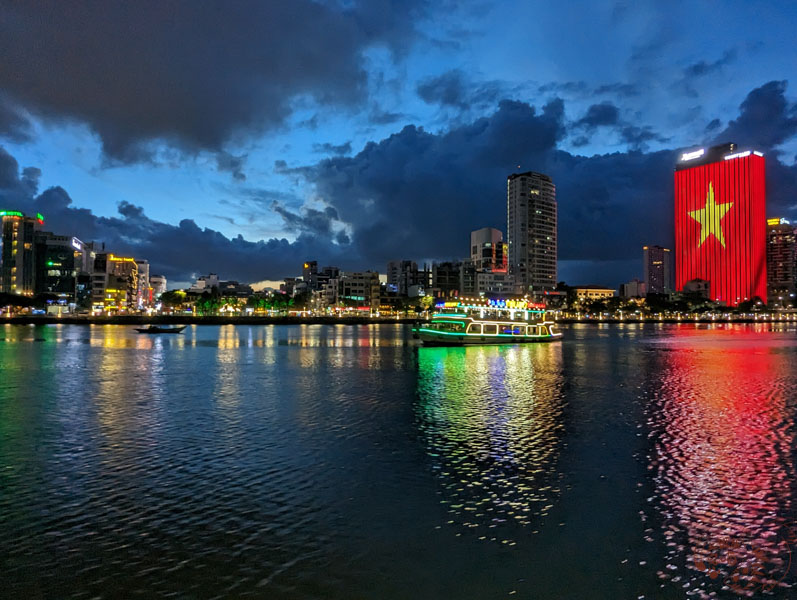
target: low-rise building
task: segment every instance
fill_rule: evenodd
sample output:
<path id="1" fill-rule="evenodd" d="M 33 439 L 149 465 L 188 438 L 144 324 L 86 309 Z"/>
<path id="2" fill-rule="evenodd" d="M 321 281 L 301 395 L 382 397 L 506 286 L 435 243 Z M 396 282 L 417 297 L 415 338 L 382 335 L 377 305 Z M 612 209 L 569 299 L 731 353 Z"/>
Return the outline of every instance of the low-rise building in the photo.
<path id="1" fill-rule="evenodd" d="M 575 286 L 571 288 L 575 293 L 578 302 L 588 302 L 594 300 L 600 300 L 613 297 L 616 295 L 616 290 L 596 285 L 586 285 L 582 286 Z"/>
<path id="2" fill-rule="evenodd" d="M 620 297 L 625 298 L 638 298 L 646 296 L 646 284 L 638 279 L 636 278 L 628 282 L 620 285 Z"/>
<path id="3" fill-rule="evenodd" d="M 157 301 L 163 293 L 167 292 L 167 278 L 162 275 L 150 275 L 149 280 L 152 291 L 153 301 Z"/>

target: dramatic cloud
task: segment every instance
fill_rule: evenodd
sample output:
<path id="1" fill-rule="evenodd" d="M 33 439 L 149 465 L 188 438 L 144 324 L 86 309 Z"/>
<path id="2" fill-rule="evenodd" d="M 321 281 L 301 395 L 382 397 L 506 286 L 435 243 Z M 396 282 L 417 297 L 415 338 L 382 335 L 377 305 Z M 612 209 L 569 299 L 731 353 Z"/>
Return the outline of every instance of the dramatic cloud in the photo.
<path id="1" fill-rule="evenodd" d="M 363 52 L 376 44 L 402 53 L 414 35 L 413 26 L 423 9 L 420 1 L 315 2 L 310 0 L 246 0 L 233 4 L 182 1 L 121 3 L 104 1 L 35 3 L 5 3 L 0 24 L 0 87 L 9 98 L 39 116 L 85 122 L 100 136 L 105 154 L 114 161 L 133 161 L 151 158 L 153 140 L 165 140 L 182 149 L 220 151 L 228 140 L 278 126 L 292 113 L 292 102 L 299 97 L 310 98 L 326 106 L 353 106 L 365 101 L 367 77 Z M 0 132 L 20 136 L 25 129 L 0 103 Z M 234 177 L 242 172 L 231 168 Z"/>
<path id="2" fill-rule="evenodd" d="M 0 148 L 0 200 L 5 207 L 44 213 L 54 231 L 105 242 L 117 252 L 129 252 L 153 262 L 153 270 L 184 282 L 193 272 L 212 270 L 245 281 L 276 279 L 296 273 L 302 261 L 309 258 L 351 269 L 381 269 L 392 259 L 457 259 L 468 254 L 468 232 L 487 225 L 506 229 L 505 180 L 509 173 L 530 170 L 551 174 L 556 185 L 559 208 L 559 255 L 563 279 L 593 272 L 590 283 L 617 284 L 642 272 L 630 271 L 645 244 L 673 244 L 673 170 L 680 148 L 650 152 L 639 149 L 593 156 L 579 156 L 559 149 L 563 140 L 592 127 L 612 128 L 635 146 L 657 137 L 654 131 L 624 122 L 607 102 L 588 108 L 581 122 L 566 123 L 564 102 L 557 98 L 538 108 L 526 102 L 502 100 L 492 114 L 435 133 L 410 125 L 351 156 L 330 156 L 310 165 L 294 166 L 281 159 L 274 161 L 275 172 L 312 187 L 312 206 L 288 192 L 237 187 L 255 219 L 258 214 L 279 214 L 294 241 L 277 238 L 256 242 L 226 236 L 185 219 L 175 226 L 151 220 L 140 207 L 121 201 L 118 216 L 105 218 L 75 207 L 65 190 L 53 187 L 38 195 L 39 171 L 30 167 L 21 171 L 15 159 Z M 748 93 L 738 115 L 716 139 L 754 145 L 767 151 L 797 134 L 794 105 L 785 98 L 785 83 L 772 81 Z M 768 213 L 792 218 L 797 211 L 792 190 L 797 189 L 797 165 L 783 163 L 776 152 L 767 152 Z M 711 127 L 712 137 L 721 125 Z"/>
<path id="3" fill-rule="evenodd" d="M 412 125 L 348 158 L 331 158 L 305 169 L 294 169 L 314 184 L 320 197 L 337 211 L 341 221 L 351 225 L 353 251 L 378 265 L 394 258 L 457 258 L 467 254 L 467 232 L 488 225 L 504 230 L 506 217 L 504 182 L 508 173 L 532 169 L 551 175 L 556 183 L 559 206 L 559 259 L 582 265 L 588 260 L 601 282 L 614 285 L 641 272 L 618 271 L 640 255 L 644 244 L 673 245 L 673 169 L 679 149 L 651 152 L 636 150 L 588 157 L 571 155 L 556 148 L 566 133 L 561 100 L 546 105 L 541 112 L 524 102 L 502 101 L 494 114 L 435 135 Z M 795 209 L 792 194 L 797 178 L 797 167 L 781 163 L 776 156 L 768 156 L 768 203 L 771 210 L 789 217 Z M 740 116 L 721 137 L 725 139 L 733 128 L 755 123 L 755 114 L 763 118 L 760 98 L 782 97 L 782 87 L 775 82 L 754 90 L 743 104 Z M 660 137 L 649 129 L 616 122 L 614 126 L 632 147 Z M 786 102 L 762 102 L 769 107 L 768 117 L 778 124 L 788 124 L 792 108 Z M 615 112 L 602 107 L 588 110 L 589 123 L 612 124 Z"/>
<path id="4" fill-rule="evenodd" d="M 325 212 L 309 211 L 292 228 L 300 233 L 293 242 L 277 238 L 252 242 L 240 236 L 231 239 L 212 229 L 198 227 L 193 220 L 186 219 L 175 225 L 155 221 L 146 216 L 142 208 L 123 201 L 118 206 L 119 217 L 98 217 L 89 210 L 74 207 L 68 193 L 61 187 L 50 188 L 38 195 L 39 169 L 27 168 L 20 171 L 16 160 L 0 146 L 0 206 L 33 214 L 40 211 L 46 218 L 46 229 L 78 237 L 84 241 L 103 242 L 107 250 L 150 260 L 152 273 L 164 274 L 172 281 L 188 281 L 196 274 L 216 272 L 225 277 L 248 281 L 279 278 L 297 272 L 302 262 L 311 257 L 322 257 L 346 267 L 360 266 L 345 255 L 339 244 L 348 244 L 347 235 L 333 232 L 324 220 L 334 219 L 334 208 Z"/>
<path id="5" fill-rule="evenodd" d="M 787 81 L 772 81 L 751 91 L 740 106 L 741 113 L 738 118 L 730 122 L 725 130 L 714 139 L 719 143 L 725 141 L 736 142 L 739 146 L 752 147 L 766 151 L 771 150 L 797 134 L 797 104 L 788 102 L 785 96 Z"/>

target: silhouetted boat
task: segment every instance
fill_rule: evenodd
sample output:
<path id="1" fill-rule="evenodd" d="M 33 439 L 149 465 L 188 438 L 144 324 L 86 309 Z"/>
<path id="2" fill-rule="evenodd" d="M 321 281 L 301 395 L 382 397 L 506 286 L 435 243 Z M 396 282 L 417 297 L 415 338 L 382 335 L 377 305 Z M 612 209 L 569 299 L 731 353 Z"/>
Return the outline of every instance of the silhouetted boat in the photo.
<path id="1" fill-rule="evenodd" d="M 162 327 L 151 325 L 146 328 L 134 328 L 138 333 L 153 334 L 174 334 L 181 333 L 187 326 L 173 327 Z"/>

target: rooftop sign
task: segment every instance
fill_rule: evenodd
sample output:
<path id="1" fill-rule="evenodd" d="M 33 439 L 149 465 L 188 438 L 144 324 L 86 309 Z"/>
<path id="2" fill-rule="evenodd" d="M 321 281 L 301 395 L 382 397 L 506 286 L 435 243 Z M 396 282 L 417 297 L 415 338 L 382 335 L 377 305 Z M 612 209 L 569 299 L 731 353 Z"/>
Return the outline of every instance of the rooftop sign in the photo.
<path id="1" fill-rule="evenodd" d="M 691 152 L 683 153 L 681 157 L 681 161 L 688 161 L 696 159 L 701 157 L 705 154 L 705 150 L 706 149 L 702 148 Z"/>

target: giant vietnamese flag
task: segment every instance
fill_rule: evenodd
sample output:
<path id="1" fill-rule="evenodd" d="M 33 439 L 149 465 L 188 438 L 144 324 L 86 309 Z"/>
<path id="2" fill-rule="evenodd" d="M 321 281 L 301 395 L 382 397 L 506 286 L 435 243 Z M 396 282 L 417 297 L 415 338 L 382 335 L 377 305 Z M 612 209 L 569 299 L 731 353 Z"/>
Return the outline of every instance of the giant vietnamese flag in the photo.
<path id="1" fill-rule="evenodd" d="M 761 153 L 748 151 L 727 155 L 720 160 L 688 167 L 683 163 L 675 173 L 675 223 L 676 289 L 680 291 L 689 280 L 698 279 L 710 281 L 710 299 L 734 306 L 757 297 L 766 303 L 766 219 L 765 196 L 765 160 Z"/>

